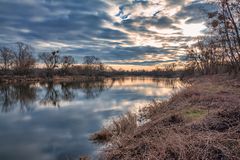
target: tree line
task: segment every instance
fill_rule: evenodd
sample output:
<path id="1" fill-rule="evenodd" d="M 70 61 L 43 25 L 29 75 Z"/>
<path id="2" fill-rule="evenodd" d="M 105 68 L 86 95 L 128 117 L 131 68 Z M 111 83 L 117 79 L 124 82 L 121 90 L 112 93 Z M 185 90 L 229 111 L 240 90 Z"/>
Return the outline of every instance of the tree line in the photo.
<path id="1" fill-rule="evenodd" d="M 58 74 L 62 75 L 66 75 L 77 71 L 87 75 L 91 75 L 102 72 L 106 69 L 104 65 L 98 57 L 92 56 L 87 56 L 83 57 L 83 62 L 81 66 L 74 65 L 76 61 L 73 56 L 61 55 L 59 50 L 48 52 L 44 52 L 39 54 L 36 58 L 33 53 L 33 49 L 30 45 L 20 42 L 16 42 L 16 49 L 12 49 L 8 47 L 4 47 L 0 48 L 0 70 L 2 75 L 8 75 L 12 74 L 17 75 L 29 75 L 38 74 L 46 76 L 52 76 Z M 37 62 L 44 65 L 44 67 L 37 67 Z"/>
<path id="2" fill-rule="evenodd" d="M 154 76 L 175 77 L 181 74 L 180 71 L 176 71 L 176 64 L 174 63 L 166 65 L 161 68 L 157 67 L 151 71 L 139 70 L 134 70 L 128 71 L 119 69 L 119 71 L 111 67 L 106 65 L 102 62 L 100 58 L 93 56 L 87 56 L 83 57 L 83 61 L 81 65 L 77 64 L 73 56 L 62 55 L 58 49 L 53 51 L 40 53 L 36 58 L 33 53 L 33 49 L 30 45 L 20 42 L 16 42 L 16 48 L 12 49 L 8 47 L 4 47 L 0 48 L 0 75 L 26 75 L 30 76 L 51 77 L 55 75 L 63 76 L 68 75 L 75 75 L 98 76 L 133 76 L 139 76 L 143 75 L 150 76 Z"/>
<path id="3" fill-rule="evenodd" d="M 214 74 L 227 72 L 237 74 L 240 70 L 240 32 L 239 28 L 240 24 L 240 0 L 218 0 L 212 3 L 217 6 L 218 10 L 207 14 L 208 16 L 207 25 L 208 31 L 206 35 L 198 38 L 197 42 L 187 49 L 187 56 L 188 62 L 186 68 L 186 70 L 192 73 L 205 74 Z"/>

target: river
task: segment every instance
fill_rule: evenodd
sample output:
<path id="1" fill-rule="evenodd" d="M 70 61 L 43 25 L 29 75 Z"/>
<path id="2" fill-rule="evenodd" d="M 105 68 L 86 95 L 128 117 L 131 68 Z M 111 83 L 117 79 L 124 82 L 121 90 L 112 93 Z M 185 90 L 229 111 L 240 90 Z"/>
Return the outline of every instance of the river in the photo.
<path id="1" fill-rule="evenodd" d="M 168 99 L 172 94 L 182 88 L 182 82 L 177 79 L 156 78 L 146 77 L 127 77 L 123 78 L 108 78 L 95 81 L 63 83 L 53 83 L 55 82 L 43 83 L 25 84 L 25 83 L 9 85 L 0 85 L 0 160 L 73 160 L 77 159 L 81 156 L 89 155 L 94 158 L 98 153 L 100 146 L 89 141 L 89 136 L 93 133 L 99 130 L 108 122 L 114 118 L 129 111 L 134 112 L 138 112 L 139 108 L 147 104 L 153 99 L 164 100 Z"/>

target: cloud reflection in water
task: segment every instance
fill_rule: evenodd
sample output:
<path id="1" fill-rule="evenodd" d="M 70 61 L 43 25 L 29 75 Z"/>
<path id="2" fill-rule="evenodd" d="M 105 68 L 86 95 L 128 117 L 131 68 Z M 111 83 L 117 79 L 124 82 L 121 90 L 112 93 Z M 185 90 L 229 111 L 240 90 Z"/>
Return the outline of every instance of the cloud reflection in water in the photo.
<path id="1" fill-rule="evenodd" d="M 28 160 L 42 159 L 46 160 L 55 159 L 77 159 L 81 155 L 96 155 L 98 146 L 95 145 L 88 141 L 88 135 L 100 129 L 106 121 L 130 110 L 137 111 L 137 108 L 155 98 L 159 98 L 164 99 L 168 98 L 171 93 L 181 88 L 181 81 L 171 79 L 143 78 L 129 78 L 104 79 L 96 82 L 86 82 L 62 83 L 56 84 L 52 83 L 48 84 L 30 84 L 6 86 L 6 85 L 0 87 L 0 108 L 2 112 L 0 114 L 0 159 L 9 160 L 21 159 Z"/>

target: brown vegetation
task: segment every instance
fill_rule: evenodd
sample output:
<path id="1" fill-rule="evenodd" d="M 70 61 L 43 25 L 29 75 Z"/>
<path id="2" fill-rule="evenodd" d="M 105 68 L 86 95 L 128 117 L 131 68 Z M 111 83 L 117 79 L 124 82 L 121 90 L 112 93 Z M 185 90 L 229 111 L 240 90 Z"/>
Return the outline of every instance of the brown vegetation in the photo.
<path id="1" fill-rule="evenodd" d="M 17 42 L 16 45 L 17 50 L 14 50 L 10 48 L 4 47 L 0 49 L 0 68 L 5 74 L 9 74 L 10 73 L 9 70 L 13 71 L 12 72 L 12 73 L 20 75 L 24 74 L 28 74 L 31 69 L 35 66 L 36 59 L 33 56 L 32 50 L 33 52 L 33 50 L 31 46 L 20 42 Z"/>
<path id="2" fill-rule="evenodd" d="M 120 137 L 124 135 L 132 135 L 137 127 L 137 117 L 136 115 L 129 112 L 126 114 L 121 116 L 117 119 L 112 121 L 112 122 L 110 125 L 96 133 L 92 135 L 91 134 L 90 140 L 91 140 L 97 143 L 103 143 L 110 142 L 113 137 Z"/>
<path id="3" fill-rule="evenodd" d="M 142 111 L 143 116 L 148 119 L 150 119 L 150 121 L 138 127 L 133 127 L 126 120 L 123 125 L 121 118 L 119 123 L 115 121 L 112 126 L 127 126 L 131 131 L 129 132 L 127 128 L 120 134 L 115 134 L 111 128 L 109 130 L 105 129 L 111 137 L 105 138 L 110 141 L 110 145 L 106 147 L 101 155 L 103 159 L 134 159 L 138 160 L 143 159 L 190 159 L 188 160 L 194 159 L 198 160 L 207 159 L 228 159 L 234 160 L 240 159 L 240 78 L 231 78 L 224 75 L 217 75 L 213 76 L 206 76 L 196 79 L 190 79 L 192 85 L 181 92 L 173 96 L 170 100 L 163 102 L 155 102 L 145 107 Z M 136 125 L 136 118 L 134 122 L 130 122 Z"/>

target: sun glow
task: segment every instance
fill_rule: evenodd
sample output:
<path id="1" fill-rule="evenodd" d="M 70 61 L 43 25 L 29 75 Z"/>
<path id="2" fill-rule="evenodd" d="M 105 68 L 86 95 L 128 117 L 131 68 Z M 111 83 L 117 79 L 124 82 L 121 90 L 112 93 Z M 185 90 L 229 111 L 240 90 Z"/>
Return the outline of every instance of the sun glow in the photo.
<path id="1" fill-rule="evenodd" d="M 207 27 L 204 24 L 204 22 L 199 23 L 195 23 L 189 24 L 185 22 L 188 20 L 182 20 L 180 25 L 178 26 L 181 27 L 184 35 L 187 36 L 195 37 L 203 35 L 202 31 Z"/>

